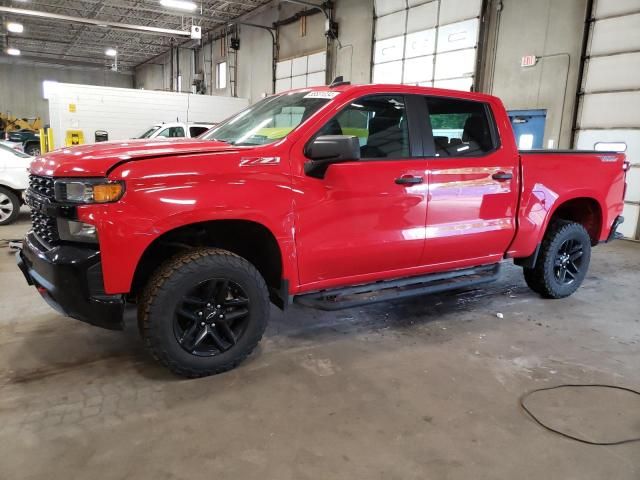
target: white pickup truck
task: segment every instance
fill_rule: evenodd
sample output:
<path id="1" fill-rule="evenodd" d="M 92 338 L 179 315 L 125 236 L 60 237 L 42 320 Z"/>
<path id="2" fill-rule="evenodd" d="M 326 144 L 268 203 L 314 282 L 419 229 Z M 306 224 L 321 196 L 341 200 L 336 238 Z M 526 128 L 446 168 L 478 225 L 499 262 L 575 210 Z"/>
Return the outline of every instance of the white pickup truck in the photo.
<path id="1" fill-rule="evenodd" d="M 20 207 L 23 203 L 22 196 L 23 191 L 27 189 L 28 185 L 28 167 L 34 158 L 2 142 L 0 144 L 0 225 L 5 225 L 14 222 L 19 214 Z"/>
<path id="2" fill-rule="evenodd" d="M 200 135 L 214 126 L 216 125 L 212 123 L 186 123 L 176 122 L 174 123 L 159 123 L 154 125 L 137 138 L 142 139 L 180 138 L 194 138 Z"/>

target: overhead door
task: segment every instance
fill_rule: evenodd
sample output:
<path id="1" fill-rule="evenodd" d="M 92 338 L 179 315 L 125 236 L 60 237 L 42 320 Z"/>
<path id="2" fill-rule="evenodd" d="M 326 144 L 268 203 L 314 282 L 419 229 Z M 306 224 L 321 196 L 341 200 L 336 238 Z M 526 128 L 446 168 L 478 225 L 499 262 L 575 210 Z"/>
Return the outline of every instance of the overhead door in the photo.
<path id="1" fill-rule="evenodd" d="M 375 0 L 375 38 L 373 58 L 373 83 L 398 83 L 456 89 L 470 91 L 474 83 L 476 61 L 482 0 Z"/>
<path id="2" fill-rule="evenodd" d="M 624 210 L 625 223 L 618 229 L 627 238 L 640 239 L 640 112 L 640 46 L 640 2 L 636 0 L 595 0 L 583 76 L 582 93 L 579 105 L 576 147 L 583 149 L 610 150 L 625 151 L 632 166 L 627 175 L 628 184 Z"/>
<path id="3" fill-rule="evenodd" d="M 326 52 L 322 51 L 314 54 L 301 56 L 286 60 L 277 62 L 276 67 L 276 93 L 287 90 L 292 89 L 324 85 L 326 84 Z"/>

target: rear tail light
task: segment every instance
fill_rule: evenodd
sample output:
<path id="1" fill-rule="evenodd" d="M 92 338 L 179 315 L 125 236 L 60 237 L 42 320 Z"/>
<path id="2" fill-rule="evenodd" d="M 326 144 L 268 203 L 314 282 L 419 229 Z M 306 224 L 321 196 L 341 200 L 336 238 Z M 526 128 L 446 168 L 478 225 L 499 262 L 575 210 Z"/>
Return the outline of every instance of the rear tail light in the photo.
<path id="1" fill-rule="evenodd" d="M 628 160 L 624 160 L 623 163 L 622 169 L 626 172 L 627 171 L 630 169 L 630 162 Z"/>

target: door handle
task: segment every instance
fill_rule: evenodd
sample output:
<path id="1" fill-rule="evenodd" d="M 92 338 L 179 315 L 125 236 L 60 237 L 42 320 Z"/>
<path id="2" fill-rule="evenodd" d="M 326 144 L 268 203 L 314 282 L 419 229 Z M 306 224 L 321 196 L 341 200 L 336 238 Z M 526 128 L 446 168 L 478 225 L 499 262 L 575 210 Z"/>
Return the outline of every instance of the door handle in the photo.
<path id="1" fill-rule="evenodd" d="M 513 177 L 512 173 L 508 173 L 500 171 L 493 174 L 492 177 L 495 180 L 502 181 L 511 180 Z"/>
<path id="2" fill-rule="evenodd" d="M 405 175 L 395 179 L 395 183 L 400 185 L 407 184 L 419 184 L 423 182 L 423 177 L 409 175 Z"/>

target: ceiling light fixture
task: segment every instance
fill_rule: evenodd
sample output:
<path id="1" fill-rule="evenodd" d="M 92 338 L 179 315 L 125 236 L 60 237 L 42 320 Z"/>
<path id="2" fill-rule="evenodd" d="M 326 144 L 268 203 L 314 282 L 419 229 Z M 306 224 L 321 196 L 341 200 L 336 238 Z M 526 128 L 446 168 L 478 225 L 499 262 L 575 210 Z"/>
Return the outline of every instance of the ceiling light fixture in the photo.
<path id="1" fill-rule="evenodd" d="M 112 48 L 110 48 L 106 50 L 105 53 L 106 56 L 113 57 L 117 56 L 117 50 Z"/>
<path id="2" fill-rule="evenodd" d="M 189 11 L 196 11 L 197 7 L 196 3 L 192 1 L 182 0 L 160 0 L 160 4 L 164 7 L 174 9 Z"/>
<path id="3" fill-rule="evenodd" d="M 19 49 L 13 48 L 7 48 L 6 52 L 8 55 L 17 56 L 21 55 L 21 53 Z"/>
<path id="4" fill-rule="evenodd" d="M 16 33 L 21 33 L 25 30 L 22 24 L 14 22 L 10 22 L 8 23 L 7 24 L 7 29 L 9 32 Z"/>

